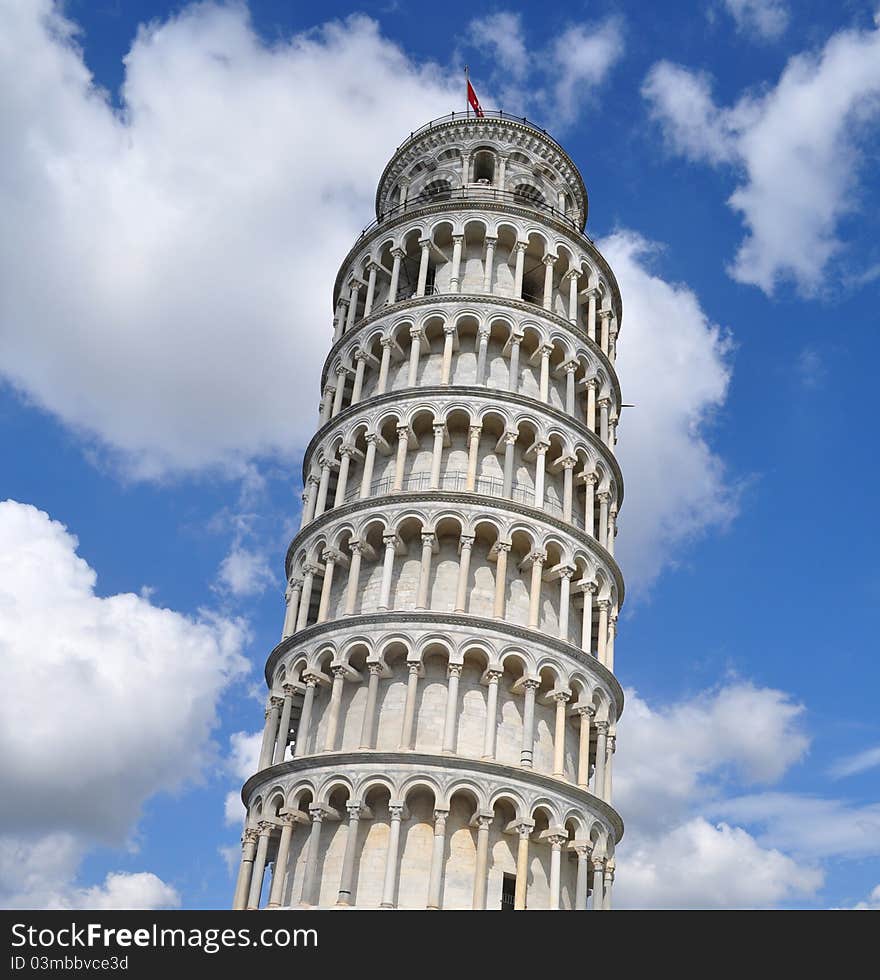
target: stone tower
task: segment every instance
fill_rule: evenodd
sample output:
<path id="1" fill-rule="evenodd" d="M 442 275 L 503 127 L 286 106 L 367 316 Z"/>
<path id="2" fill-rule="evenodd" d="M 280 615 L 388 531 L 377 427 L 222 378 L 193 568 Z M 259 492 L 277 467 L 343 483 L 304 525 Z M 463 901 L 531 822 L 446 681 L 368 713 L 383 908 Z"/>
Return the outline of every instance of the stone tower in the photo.
<path id="1" fill-rule="evenodd" d="M 489 112 L 483 118 L 457 113 L 425 125 L 399 146 L 378 181 L 376 214 L 342 263 L 334 288 L 333 342 L 324 366 L 319 426 L 304 455 L 303 522 L 286 555 L 287 589 L 283 636 L 265 665 L 269 696 L 259 769 L 242 787 L 247 816 L 234 907 L 345 906 L 420 909 L 608 909 L 622 822 L 611 804 L 613 751 L 624 696 L 613 672 L 615 624 L 625 589 L 613 550 L 623 485 L 614 450 L 621 397 L 613 362 L 622 306 L 615 276 L 584 230 L 589 202 L 581 175 L 559 143 L 526 120 Z"/>

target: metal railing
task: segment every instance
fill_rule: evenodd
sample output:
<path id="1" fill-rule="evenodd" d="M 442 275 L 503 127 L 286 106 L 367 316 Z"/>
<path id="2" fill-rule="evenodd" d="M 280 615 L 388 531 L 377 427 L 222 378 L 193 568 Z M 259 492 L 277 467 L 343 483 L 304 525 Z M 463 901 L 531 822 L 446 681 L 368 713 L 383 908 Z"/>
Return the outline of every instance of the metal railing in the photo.
<path id="1" fill-rule="evenodd" d="M 431 488 L 431 472 L 424 471 L 405 475 L 401 492 L 424 492 L 433 489 L 451 492 L 466 492 L 467 471 L 449 471 L 441 475 L 439 488 Z M 506 499 L 534 508 L 534 487 L 524 484 L 515 484 L 510 495 L 505 497 L 502 478 L 478 475 L 475 481 L 475 489 L 471 492 L 499 499 Z M 374 497 L 382 496 L 392 492 L 394 485 L 394 477 L 384 477 L 371 482 L 369 496 Z M 561 503 L 545 495 L 542 510 L 555 517 L 562 518 L 563 510 Z M 347 489 L 343 503 L 350 503 L 360 498 L 360 487 L 355 485 Z M 582 515 L 573 512 L 571 523 L 580 530 L 585 529 Z"/>
<path id="2" fill-rule="evenodd" d="M 467 185 L 459 188 L 441 189 L 427 193 L 422 193 L 380 213 L 376 219 L 361 230 L 360 239 L 367 235 L 384 222 L 400 215 L 415 211 L 434 203 L 452 203 L 459 201 L 506 204 L 529 208 L 545 214 L 566 225 L 592 245 L 593 241 L 583 232 L 576 212 L 565 211 L 541 201 L 522 194 L 485 185 Z"/>

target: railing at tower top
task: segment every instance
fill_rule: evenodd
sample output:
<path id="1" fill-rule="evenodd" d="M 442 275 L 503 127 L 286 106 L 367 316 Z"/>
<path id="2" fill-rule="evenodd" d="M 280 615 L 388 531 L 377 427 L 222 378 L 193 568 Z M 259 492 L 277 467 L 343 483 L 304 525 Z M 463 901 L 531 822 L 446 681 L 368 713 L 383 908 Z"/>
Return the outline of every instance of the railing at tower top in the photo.
<path id="1" fill-rule="evenodd" d="M 488 121 L 495 120 L 504 120 L 525 126 L 541 134 L 563 154 L 568 157 L 567 151 L 546 130 L 524 116 L 518 116 L 502 110 L 484 110 L 483 117 L 477 117 L 471 112 L 453 112 L 432 120 L 413 131 L 397 148 L 395 152 L 399 152 L 422 133 L 454 121 L 470 121 L 479 123 L 482 118 Z"/>
<path id="2" fill-rule="evenodd" d="M 371 232 L 386 221 L 408 212 L 412 212 L 432 204 L 461 201 L 504 204 L 530 208 L 547 215 L 559 222 L 566 225 L 592 245 L 593 241 L 581 228 L 577 216 L 573 217 L 571 211 L 562 210 L 546 203 L 542 199 L 514 191 L 508 191 L 482 184 L 471 184 L 463 187 L 425 191 L 414 197 L 381 212 L 376 219 L 361 230 L 359 240 Z"/>
<path id="3" fill-rule="evenodd" d="M 475 484 L 473 492 L 499 499 L 507 499 L 530 506 L 534 506 L 535 487 L 525 484 L 515 484 L 509 496 L 505 497 L 503 490 L 503 479 L 479 474 L 475 479 Z M 448 472 L 440 476 L 440 485 L 434 489 L 442 491 L 466 492 L 467 472 L 462 470 Z M 407 492 L 424 492 L 430 490 L 431 473 L 426 471 L 410 474 L 404 477 L 402 491 Z M 384 477 L 373 481 L 369 489 L 369 497 L 376 497 L 391 493 L 394 485 L 394 477 Z M 563 516 L 562 504 L 545 493 L 545 498 L 541 510 L 559 519 Z M 360 488 L 356 485 L 348 488 L 344 498 L 345 503 L 352 502 L 360 498 Z M 573 512 L 571 523 L 580 530 L 584 530 L 583 516 Z"/>

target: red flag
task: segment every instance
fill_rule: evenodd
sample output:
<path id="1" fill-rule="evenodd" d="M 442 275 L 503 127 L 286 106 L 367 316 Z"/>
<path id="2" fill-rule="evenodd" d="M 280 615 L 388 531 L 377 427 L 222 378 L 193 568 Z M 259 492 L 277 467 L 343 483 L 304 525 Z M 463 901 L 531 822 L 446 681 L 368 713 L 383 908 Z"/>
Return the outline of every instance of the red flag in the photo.
<path id="1" fill-rule="evenodd" d="M 473 87 L 468 78 L 467 85 L 467 98 L 470 105 L 473 109 L 477 117 L 483 117 L 484 113 L 481 107 L 477 96 Z"/>

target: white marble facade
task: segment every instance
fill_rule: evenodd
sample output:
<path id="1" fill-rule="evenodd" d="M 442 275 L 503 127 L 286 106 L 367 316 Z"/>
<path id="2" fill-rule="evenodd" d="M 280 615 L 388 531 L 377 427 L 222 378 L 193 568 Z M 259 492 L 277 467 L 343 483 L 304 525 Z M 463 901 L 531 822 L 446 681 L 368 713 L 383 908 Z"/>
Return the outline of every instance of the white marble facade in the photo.
<path id="1" fill-rule="evenodd" d="M 624 483 L 614 453 L 621 398 L 614 365 L 622 305 L 613 272 L 584 233 L 588 197 L 579 173 L 556 141 L 524 120 L 457 115 L 423 126 L 397 150 L 379 181 L 376 222 L 359 238 L 337 276 L 332 346 L 324 367 L 317 430 L 303 457 L 303 525 L 288 548 L 283 637 L 267 661 L 268 703 L 259 769 L 242 788 L 247 814 L 234 908 L 609 909 L 621 821 L 611 804 L 613 755 L 624 696 L 614 674 L 614 640 L 625 587 L 613 553 Z"/>

